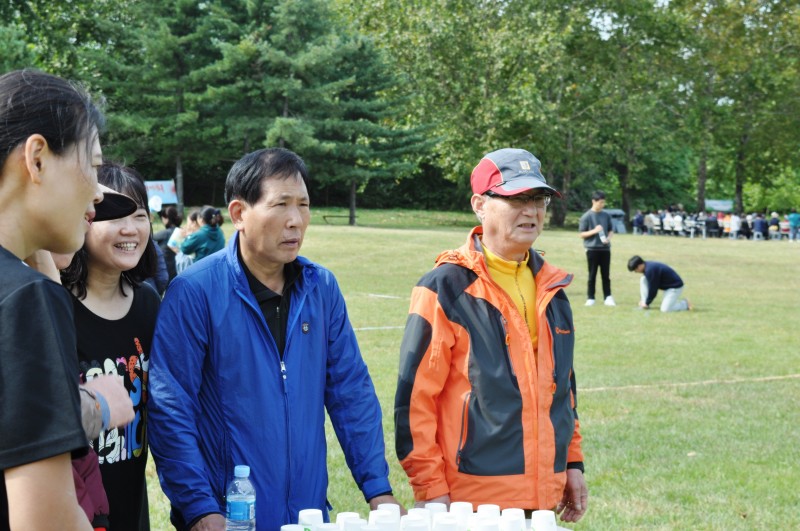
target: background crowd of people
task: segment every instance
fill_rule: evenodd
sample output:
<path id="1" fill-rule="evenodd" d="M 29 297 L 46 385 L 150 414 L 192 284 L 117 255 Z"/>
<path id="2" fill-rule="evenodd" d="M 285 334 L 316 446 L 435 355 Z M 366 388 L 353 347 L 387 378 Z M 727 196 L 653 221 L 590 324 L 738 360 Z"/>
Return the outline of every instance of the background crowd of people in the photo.
<path id="1" fill-rule="evenodd" d="M 711 211 L 688 214 L 680 204 L 655 211 L 637 211 L 631 221 L 634 234 L 645 235 L 666 235 L 690 237 L 698 236 L 737 239 L 768 240 L 781 240 L 785 239 L 795 242 L 800 241 L 800 215 L 795 207 L 787 214 L 781 215 L 773 210 L 768 216 L 760 211 L 744 215 L 734 212 Z"/>

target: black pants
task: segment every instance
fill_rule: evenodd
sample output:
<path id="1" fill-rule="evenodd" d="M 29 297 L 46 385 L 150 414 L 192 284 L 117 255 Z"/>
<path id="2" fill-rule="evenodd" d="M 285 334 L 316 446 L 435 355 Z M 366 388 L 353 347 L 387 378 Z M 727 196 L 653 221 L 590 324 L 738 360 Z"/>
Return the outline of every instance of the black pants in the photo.
<path id="1" fill-rule="evenodd" d="M 604 298 L 611 296 L 610 267 L 610 250 L 595 250 L 587 249 L 586 253 L 588 265 L 588 280 L 587 299 L 595 299 L 596 283 L 596 278 L 598 267 L 600 268 Z"/>

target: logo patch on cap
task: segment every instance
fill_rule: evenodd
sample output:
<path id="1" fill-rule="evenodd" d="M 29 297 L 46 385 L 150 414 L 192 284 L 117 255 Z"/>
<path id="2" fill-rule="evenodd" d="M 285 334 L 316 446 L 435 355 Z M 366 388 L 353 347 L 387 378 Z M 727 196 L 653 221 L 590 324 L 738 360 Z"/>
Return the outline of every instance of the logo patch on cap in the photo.
<path id="1" fill-rule="evenodd" d="M 304 334 L 308 334 L 310 329 L 310 326 L 308 322 L 304 322 L 303 324 L 302 322 L 302 331 Z"/>
<path id="2" fill-rule="evenodd" d="M 530 164 L 527 162 L 529 161 L 521 160 L 520 163 L 521 168 L 524 170 L 530 170 Z"/>

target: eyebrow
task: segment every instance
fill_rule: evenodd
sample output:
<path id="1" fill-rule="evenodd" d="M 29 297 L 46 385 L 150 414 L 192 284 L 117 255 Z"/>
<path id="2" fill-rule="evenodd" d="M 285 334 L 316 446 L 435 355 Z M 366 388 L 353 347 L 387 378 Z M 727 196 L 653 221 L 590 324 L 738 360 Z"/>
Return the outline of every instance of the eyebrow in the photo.
<path id="1" fill-rule="evenodd" d="M 284 192 L 272 198 L 273 201 L 291 199 L 305 200 L 308 201 L 310 196 L 307 194 L 300 195 L 296 195 L 289 193 Z"/>

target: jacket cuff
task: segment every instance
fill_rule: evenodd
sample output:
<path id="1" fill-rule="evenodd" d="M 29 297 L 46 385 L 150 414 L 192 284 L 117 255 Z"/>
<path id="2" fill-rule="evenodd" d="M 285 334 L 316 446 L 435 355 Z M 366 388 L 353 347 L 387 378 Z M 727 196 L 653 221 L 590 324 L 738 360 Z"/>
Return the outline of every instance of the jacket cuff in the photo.
<path id="1" fill-rule="evenodd" d="M 567 465 L 567 470 L 572 469 L 577 469 L 584 473 L 584 465 L 582 461 L 577 461 L 579 462 L 568 462 Z"/>
<path id="2" fill-rule="evenodd" d="M 426 489 L 414 489 L 415 501 L 425 501 L 440 497 L 440 496 L 449 495 L 450 491 L 449 485 L 444 481 L 435 483 Z"/>
<path id="3" fill-rule="evenodd" d="M 379 495 L 392 492 L 392 488 L 387 478 L 376 478 L 365 481 L 361 486 L 361 490 L 366 500 L 367 501 Z"/>
<path id="4" fill-rule="evenodd" d="M 224 507 L 220 507 L 218 503 L 210 497 L 208 500 L 192 504 L 186 511 L 179 511 L 180 515 L 186 524 L 185 530 L 191 529 L 198 521 L 207 516 L 213 514 L 220 514 L 225 516 L 225 512 Z M 175 508 L 173 504 L 173 509 Z"/>

